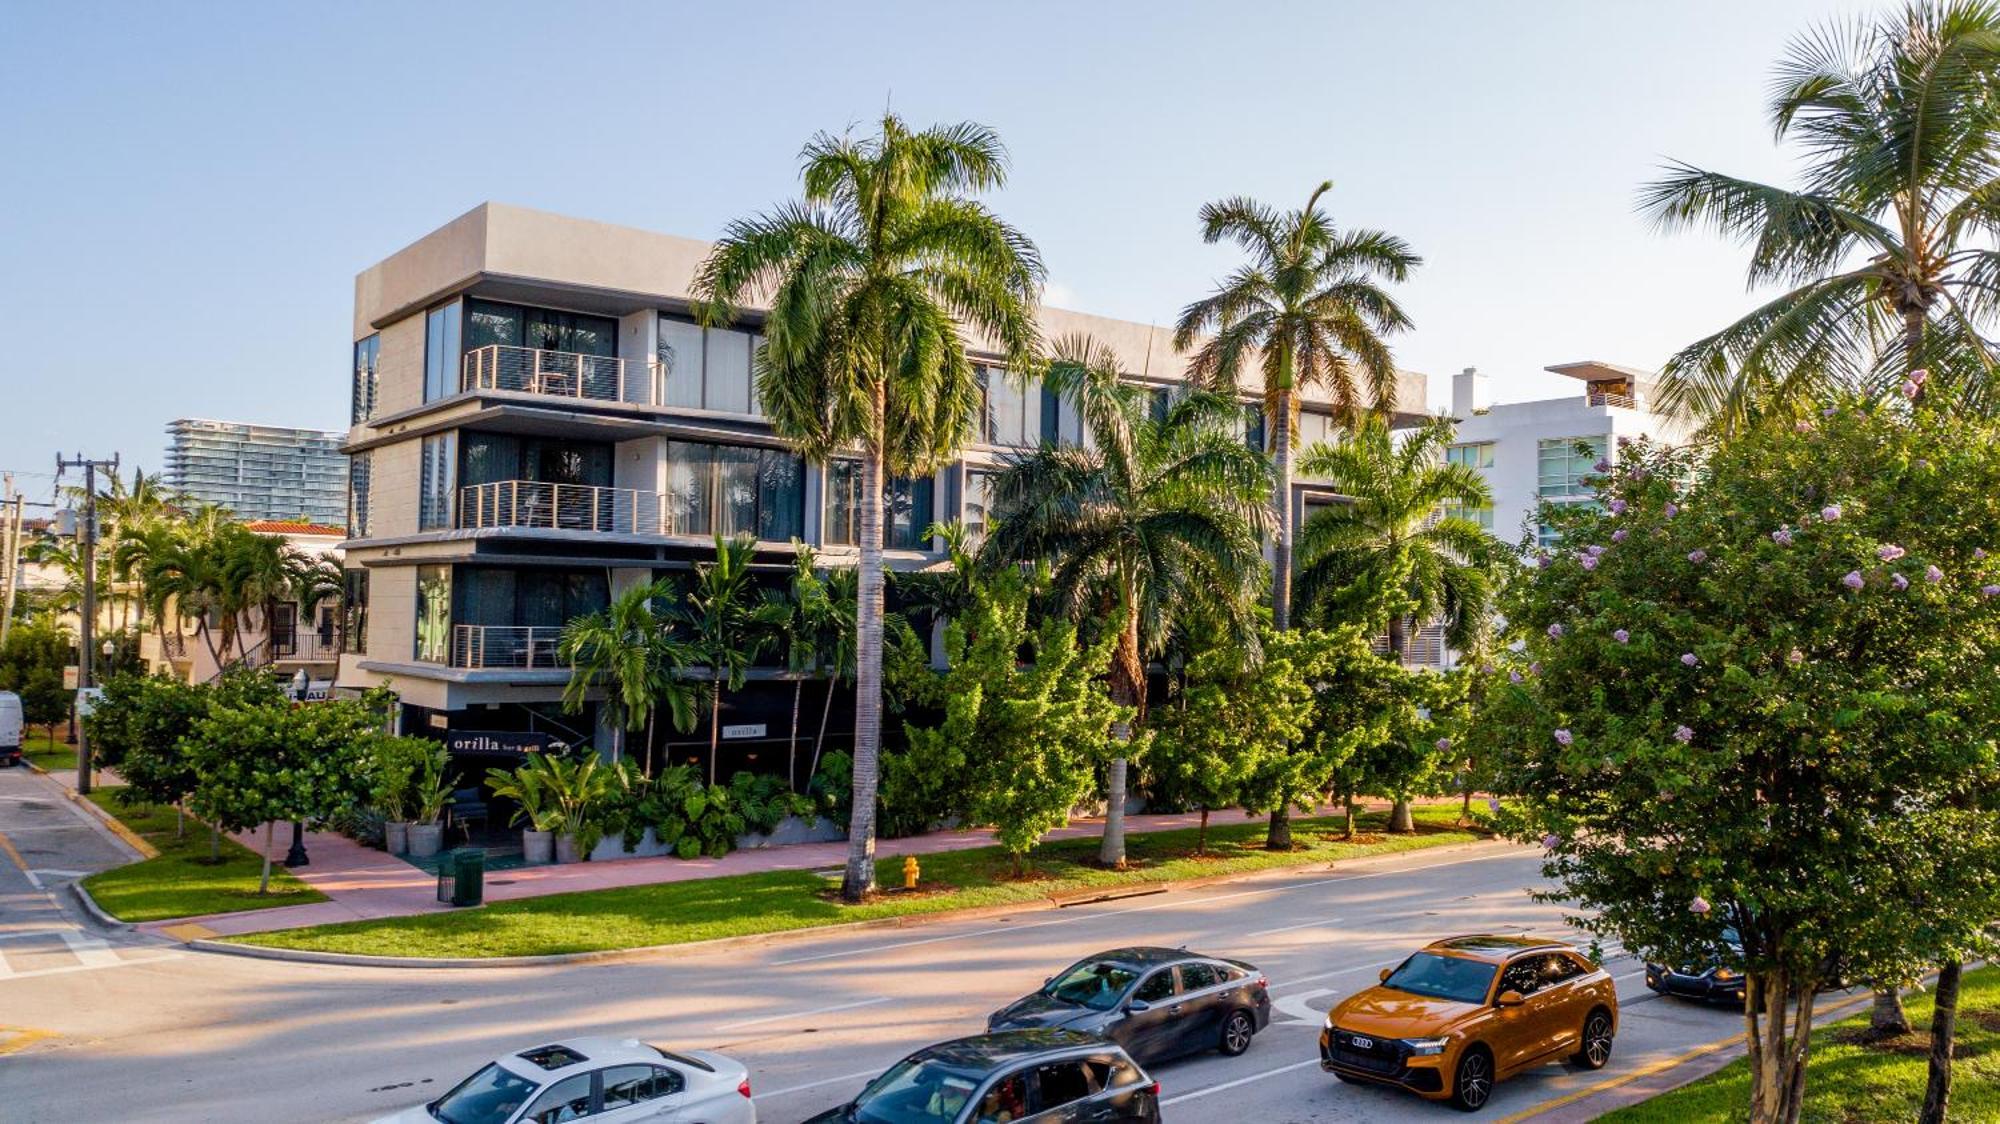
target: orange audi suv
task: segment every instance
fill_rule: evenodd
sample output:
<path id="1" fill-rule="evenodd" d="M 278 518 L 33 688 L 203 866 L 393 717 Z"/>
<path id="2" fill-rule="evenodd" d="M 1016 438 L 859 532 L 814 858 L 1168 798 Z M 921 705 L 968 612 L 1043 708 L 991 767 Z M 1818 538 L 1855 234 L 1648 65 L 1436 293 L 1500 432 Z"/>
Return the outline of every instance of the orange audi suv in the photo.
<path id="1" fill-rule="evenodd" d="M 1382 971 L 1380 984 L 1349 997 L 1331 1010 L 1320 1038 L 1322 1067 L 1346 1081 L 1391 1084 L 1472 1112 L 1489 1101 L 1495 1081 L 1563 1057 L 1586 1069 L 1601 1069 L 1609 1060 L 1617 1025 L 1617 996 L 1611 976 L 1568 945 L 1513 936 L 1473 935 L 1440 940 L 1416 952 L 1395 969 Z"/>

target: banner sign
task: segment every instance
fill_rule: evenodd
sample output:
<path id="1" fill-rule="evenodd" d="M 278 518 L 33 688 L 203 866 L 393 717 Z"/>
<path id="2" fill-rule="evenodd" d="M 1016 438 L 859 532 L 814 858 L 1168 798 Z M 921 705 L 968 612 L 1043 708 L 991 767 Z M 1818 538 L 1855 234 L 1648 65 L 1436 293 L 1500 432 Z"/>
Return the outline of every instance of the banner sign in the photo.
<path id="1" fill-rule="evenodd" d="M 520 731 L 471 731 L 453 730 L 445 733 L 443 739 L 448 752 L 453 754 L 493 756 L 506 755 L 524 758 L 529 754 L 545 751 L 558 740 L 549 733 Z"/>
<path id="2" fill-rule="evenodd" d="M 762 738 L 766 736 L 767 730 L 767 724 L 746 724 L 742 725 L 726 725 L 722 727 L 720 733 L 722 739 L 747 739 Z"/>

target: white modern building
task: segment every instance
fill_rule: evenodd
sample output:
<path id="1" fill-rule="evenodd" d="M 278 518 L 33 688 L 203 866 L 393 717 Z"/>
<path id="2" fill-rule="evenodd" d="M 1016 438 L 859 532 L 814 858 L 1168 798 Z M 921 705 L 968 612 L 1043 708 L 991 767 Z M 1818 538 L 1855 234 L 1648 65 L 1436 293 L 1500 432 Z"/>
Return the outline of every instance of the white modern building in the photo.
<path id="1" fill-rule="evenodd" d="M 339 525 L 347 515 L 347 459 L 340 450 L 344 433 L 204 419 L 177 419 L 168 425 L 169 442 L 165 471 L 167 485 L 193 499 L 227 508 L 239 519 L 297 521 Z"/>

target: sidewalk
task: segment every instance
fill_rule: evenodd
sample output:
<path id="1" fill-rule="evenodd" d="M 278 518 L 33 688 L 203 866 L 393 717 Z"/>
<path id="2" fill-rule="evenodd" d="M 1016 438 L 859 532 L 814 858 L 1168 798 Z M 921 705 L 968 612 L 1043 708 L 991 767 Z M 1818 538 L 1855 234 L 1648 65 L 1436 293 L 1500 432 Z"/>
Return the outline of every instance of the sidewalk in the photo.
<path id="1" fill-rule="evenodd" d="M 164 920 L 140 925 L 139 930 L 185 940 L 444 911 L 451 908 L 436 901 L 436 877 L 408 863 L 332 832 L 308 832 L 305 840 L 311 863 L 290 873 L 328 897 L 328 901 L 260 910 Z M 487 901 L 503 901 L 567 893 L 659 884 L 774 871 L 838 868 L 846 864 L 846 841 L 737 850 L 721 858 L 685 860 L 663 856 L 516 868 L 491 873 L 485 884 Z M 919 855 L 992 846 L 993 831 L 973 828 L 877 842 L 877 857 Z M 1126 828 L 1129 835 L 1196 827 L 1198 813 L 1127 815 Z M 1050 841 L 1095 836 L 1101 832 L 1101 819 L 1079 819 L 1045 837 Z M 262 850 L 262 830 L 237 836 L 252 851 Z M 279 831 L 272 842 L 278 859 L 289 842 L 289 832 Z M 1312 815 L 1338 815 L 1338 808 L 1328 807 Z M 1369 804 L 1379 811 L 1387 804 Z"/>

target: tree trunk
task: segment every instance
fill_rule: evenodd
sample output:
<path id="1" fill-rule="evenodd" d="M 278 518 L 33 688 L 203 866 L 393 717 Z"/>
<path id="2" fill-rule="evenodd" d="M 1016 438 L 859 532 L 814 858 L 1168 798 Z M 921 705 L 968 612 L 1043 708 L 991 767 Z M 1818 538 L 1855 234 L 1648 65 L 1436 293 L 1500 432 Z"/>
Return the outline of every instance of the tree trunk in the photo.
<path id="1" fill-rule="evenodd" d="M 1403 663 L 1403 657 L 1406 645 L 1405 627 L 1403 619 L 1399 614 L 1392 617 L 1388 624 L 1387 635 L 1390 658 L 1400 667 Z"/>
<path id="2" fill-rule="evenodd" d="M 654 724 L 656 715 L 654 709 L 649 709 L 645 731 L 646 741 L 644 759 L 644 772 L 649 777 L 655 775 L 655 728 Z"/>
<path id="3" fill-rule="evenodd" d="M 1868 1035 L 1872 1039 L 1890 1038 L 1912 1033 L 1913 1028 L 1903 1005 L 1900 988 L 1896 986 L 1884 986 L 1875 990 Z"/>
<path id="4" fill-rule="evenodd" d="M 1206 834 L 1208 827 L 1210 810 L 1204 805 L 1200 810 L 1200 818 L 1196 854 L 1197 858 L 1206 854 Z"/>
<path id="5" fill-rule="evenodd" d="M 1752 1082 L 1752 1096 L 1748 1120 L 1753 1124 L 1796 1124 L 1803 1106 L 1807 1058 L 1810 1047 L 1816 980 L 1795 980 L 1782 973 L 1754 975 L 1747 980 L 1744 1014 Z"/>
<path id="6" fill-rule="evenodd" d="M 1926 1094 L 1918 1117 L 1918 1124 L 1942 1124 L 1946 1121 L 1952 1082 L 1952 1059 L 1958 1001 L 1963 962 L 1955 959 L 1942 966 L 1937 979 L 1930 1032 L 1931 1036 Z"/>
<path id="7" fill-rule="evenodd" d="M 824 739 L 834 693 L 838 680 L 838 674 L 829 675 L 826 686 L 821 717 L 814 743 L 813 753 L 806 780 L 808 790 L 816 778 L 818 761 L 820 760 Z"/>
<path id="8" fill-rule="evenodd" d="M 1277 807 L 1270 812 L 1265 849 L 1272 851 L 1286 852 L 1291 850 L 1293 846 L 1291 826 L 1291 802 L 1288 794 L 1283 794 Z"/>
<path id="9" fill-rule="evenodd" d="M 1904 312 L 1904 338 L 1906 375 L 1912 373 L 1922 365 L 1920 352 L 1922 348 L 1925 324 L 1925 314 L 1923 308 L 1914 308 Z M 1919 387 L 1915 401 L 1921 399 L 1927 387 Z"/>
<path id="10" fill-rule="evenodd" d="M 271 851 L 273 840 L 275 821 L 267 821 L 264 842 L 262 850 L 262 870 L 258 894 L 263 897 L 268 891 L 271 868 Z"/>
<path id="11" fill-rule="evenodd" d="M 1273 626 L 1278 631 L 1288 630 L 1290 620 L 1294 530 L 1290 490 L 1293 468 L 1291 434 L 1292 388 L 1285 386 L 1278 390 L 1275 417 L 1271 417 L 1273 455 L 1276 471 L 1273 506 L 1276 523 L 1273 556 L 1273 584 L 1272 588 Z"/>
<path id="12" fill-rule="evenodd" d="M 1342 799 L 1344 808 L 1345 830 L 1344 838 L 1348 841 L 1352 841 L 1355 837 L 1356 829 L 1356 806 L 1352 794 L 1343 794 Z"/>
<path id="13" fill-rule="evenodd" d="M 711 708 L 711 740 L 709 757 L 708 782 L 711 788 L 716 784 L 719 750 L 719 733 L 720 701 L 722 694 L 722 680 L 718 670 L 712 673 Z"/>
<path id="14" fill-rule="evenodd" d="M 1126 623 L 1113 659 L 1108 690 L 1114 703 L 1134 710 L 1131 720 L 1114 724 L 1112 732 L 1114 740 L 1122 747 L 1132 740 L 1135 725 L 1143 719 L 1146 686 L 1138 641 L 1138 615 L 1135 603 L 1126 608 Z M 1129 757 L 1121 753 L 1108 764 L 1106 789 L 1107 806 L 1099 857 L 1100 864 L 1108 868 L 1123 869 L 1126 865 L 1125 818 L 1129 773 Z"/>
<path id="15" fill-rule="evenodd" d="M 792 791 L 797 792 L 796 758 L 804 679 L 795 680 L 794 703 L 792 709 L 790 732 L 788 743 L 788 785 Z"/>
<path id="16" fill-rule="evenodd" d="M 871 405 L 870 442 L 862 458 L 858 578 L 855 727 L 851 816 L 842 897 L 846 902 L 860 903 L 874 886 L 875 860 L 876 802 L 879 774 L 884 585 L 882 569 L 884 467 L 882 450 L 885 421 L 885 393 L 878 380 Z"/>
<path id="17" fill-rule="evenodd" d="M 219 864 L 222 858 L 220 828 L 211 826 L 211 849 L 210 858 L 211 862 Z"/>
<path id="18" fill-rule="evenodd" d="M 1464 827 L 1471 823 L 1470 815 L 1471 785 L 1468 772 L 1468 777 L 1462 795 L 1461 809 L 1457 821 L 1457 826 Z"/>
<path id="19" fill-rule="evenodd" d="M 1388 829 L 1391 833 L 1410 834 L 1415 832 L 1411 802 L 1406 798 L 1398 798 L 1393 803 L 1389 818 Z"/>
<path id="20" fill-rule="evenodd" d="M 176 801 L 175 806 L 177 823 L 176 836 L 177 840 L 184 841 L 186 821 L 184 801 Z"/>

